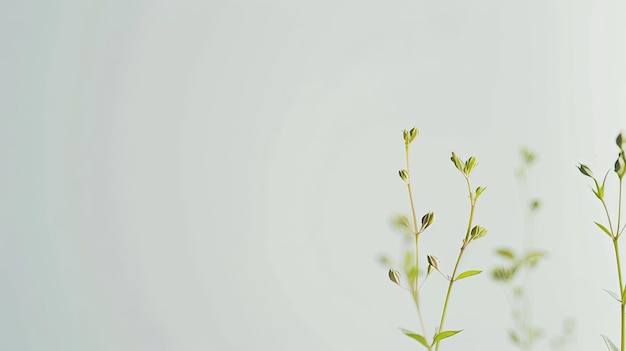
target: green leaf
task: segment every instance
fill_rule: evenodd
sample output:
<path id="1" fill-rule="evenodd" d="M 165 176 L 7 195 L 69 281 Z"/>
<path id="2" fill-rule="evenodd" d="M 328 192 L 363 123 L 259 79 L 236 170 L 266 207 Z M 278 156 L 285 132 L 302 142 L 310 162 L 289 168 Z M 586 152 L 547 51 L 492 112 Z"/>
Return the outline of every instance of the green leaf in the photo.
<path id="1" fill-rule="evenodd" d="M 451 159 L 455 166 L 459 171 L 463 172 L 463 164 L 462 162 L 454 152 L 452 152 L 452 154 Z"/>
<path id="2" fill-rule="evenodd" d="M 455 280 L 456 281 L 471 276 L 476 275 L 482 272 L 481 270 L 472 270 L 464 272 L 460 274 L 459 274 Z"/>
<path id="3" fill-rule="evenodd" d="M 607 336 L 603 335 L 601 335 L 608 349 L 608 350 L 613 351 L 619 351 L 619 350 L 616 346 Z"/>
<path id="4" fill-rule="evenodd" d="M 613 292 L 606 289 L 602 289 L 605 291 L 612 297 L 616 300 L 621 303 L 622 302 L 620 298 L 620 296 Z"/>
<path id="5" fill-rule="evenodd" d="M 476 164 L 476 160 L 474 156 L 471 156 L 465 163 L 463 169 L 463 173 L 464 173 L 468 176 L 473 169 Z"/>
<path id="6" fill-rule="evenodd" d="M 432 345 L 434 345 L 443 339 L 450 337 L 462 331 L 463 330 L 460 330 L 456 331 L 446 331 L 439 333 L 434 337 Z"/>
<path id="7" fill-rule="evenodd" d="M 604 226 L 601 224 L 597 222 L 594 222 L 601 230 L 612 238 L 613 236 L 609 230 Z"/>
<path id="8" fill-rule="evenodd" d="M 425 339 L 422 335 L 415 333 L 412 332 L 408 330 L 400 328 L 402 332 L 403 333 L 408 336 L 416 340 L 420 343 L 427 348 L 429 348 L 429 346 Z"/>
<path id="9" fill-rule="evenodd" d="M 503 257 L 514 260 L 515 259 L 515 255 L 512 250 L 501 248 L 496 251 L 497 254 Z"/>

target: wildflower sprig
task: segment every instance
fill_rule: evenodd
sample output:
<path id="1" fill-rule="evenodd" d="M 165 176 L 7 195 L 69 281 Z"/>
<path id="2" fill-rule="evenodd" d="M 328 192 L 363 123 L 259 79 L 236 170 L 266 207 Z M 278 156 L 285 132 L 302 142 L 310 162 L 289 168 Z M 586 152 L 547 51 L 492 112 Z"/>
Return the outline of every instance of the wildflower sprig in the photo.
<path id="1" fill-rule="evenodd" d="M 411 236 L 415 244 L 415 251 L 406 253 L 404 269 L 408 279 L 408 285 L 403 282 L 399 271 L 393 268 L 389 268 L 388 275 L 391 281 L 411 293 L 417 312 L 421 330 L 421 334 L 405 329 L 400 329 L 404 334 L 414 339 L 430 351 L 434 348 L 438 350 L 441 340 L 453 336 L 462 330 L 450 330 L 446 331 L 443 329 L 449 300 L 454 282 L 481 273 L 481 270 L 470 270 L 456 275 L 463 254 L 470 243 L 486 235 L 487 228 L 473 224 L 474 212 L 477 201 L 486 188 L 480 186 L 472 190 L 470 175 L 477 163 L 476 159 L 473 155 L 464 162 L 453 152 L 451 159 L 455 166 L 462 174 L 466 180 L 470 202 L 470 213 L 467 227 L 452 275 L 446 275 L 440 269 L 439 259 L 433 255 L 427 255 L 426 260 L 428 266 L 426 276 L 421 283 L 418 278 L 420 259 L 420 237 L 435 221 L 436 217 L 434 212 L 426 212 L 418 222 L 411 179 L 409 156 L 410 145 L 420 133 L 416 127 L 409 130 L 402 130 L 405 148 L 405 168 L 398 171 L 399 176 L 406 185 L 410 204 L 412 221 L 403 216 L 397 217 L 396 224 Z M 437 272 L 449 283 L 439 326 L 433 336 L 429 338 L 422 314 L 420 295 L 420 290 L 433 271 Z"/>
<path id="2" fill-rule="evenodd" d="M 626 142 L 626 137 L 623 132 L 617 136 L 616 141 L 619 151 L 613 170 L 617 177 L 619 183 L 617 220 L 615 221 L 610 215 L 605 198 L 605 186 L 607 177 L 610 172 L 607 171 L 603 178 L 601 184 L 595 177 L 590 168 L 586 165 L 581 163 L 576 167 L 583 175 L 592 179 L 595 187 L 591 190 L 601 203 L 606 215 L 608 227 L 598 222 L 594 222 L 599 229 L 611 239 L 613 244 L 617 269 L 619 288 L 619 294 L 606 290 L 608 294 L 620 303 L 621 330 L 620 345 L 619 350 L 608 336 L 602 335 L 603 340 L 610 351 L 618 350 L 625 351 L 625 345 L 626 301 L 626 287 L 624 286 L 620 258 L 618 240 L 623 233 L 626 225 L 622 226 L 622 199 L 623 179 L 626 174 L 626 158 L 624 149 Z"/>

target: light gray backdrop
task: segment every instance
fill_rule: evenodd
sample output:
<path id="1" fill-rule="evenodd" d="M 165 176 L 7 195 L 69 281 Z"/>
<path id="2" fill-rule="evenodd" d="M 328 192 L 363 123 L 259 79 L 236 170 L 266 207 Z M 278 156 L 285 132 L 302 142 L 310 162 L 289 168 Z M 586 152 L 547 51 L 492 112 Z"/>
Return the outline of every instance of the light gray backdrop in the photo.
<path id="1" fill-rule="evenodd" d="M 440 258 L 443 269 L 450 272 L 463 234 L 468 209 L 463 179 L 449 161 L 450 152 L 479 158 L 473 182 L 488 187 L 478 206 L 476 221 L 491 230 L 467 252 L 462 268 L 488 270 L 497 262 L 494 247 L 521 245 L 521 201 L 513 175 L 522 145 L 538 151 L 538 162 L 529 179 L 530 191 L 544 200 L 532 244 L 551 253 L 535 273 L 532 288 L 537 322 L 554 337 L 565 317 L 575 318 L 578 332 L 572 350 L 603 350 L 600 333 L 619 339 L 618 305 L 601 289 L 618 290 L 610 242 L 593 224 L 603 213 L 574 164 L 584 160 L 598 173 L 612 166 L 615 155 L 614 137 L 626 126 L 626 4 L 618 1 L 403 0 L 399 1 L 0 1 L 0 348 L 4 350 L 412 350 L 420 347 L 396 328 L 418 329 L 409 295 L 392 285 L 375 259 L 381 252 L 398 253 L 401 237 L 390 228 L 391 217 L 408 211 L 407 196 L 396 171 L 403 167 L 402 129 L 417 126 L 421 130 L 412 155 L 418 212 L 436 211 L 438 221 L 424 238 L 423 247 Z M 485 273 L 455 286 L 446 328 L 465 330 L 442 345 L 444 350 L 510 350 L 506 333 L 511 321 L 503 290 Z M 442 305 L 445 282 L 435 278 L 424 293 L 426 322 L 434 329 Z M 546 338 L 539 349 L 548 350 Z"/>

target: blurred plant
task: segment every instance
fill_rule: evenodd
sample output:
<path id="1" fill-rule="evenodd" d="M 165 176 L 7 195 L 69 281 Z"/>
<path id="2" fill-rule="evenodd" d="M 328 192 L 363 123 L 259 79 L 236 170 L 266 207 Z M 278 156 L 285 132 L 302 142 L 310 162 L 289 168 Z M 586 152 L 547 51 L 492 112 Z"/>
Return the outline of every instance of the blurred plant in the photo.
<path id="1" fill-rule="evenodd" d="M 625 336 L 624 329 L 625 325 L 626 293 L 626 288 L 623 283 L 622 272 L 618 242 L 620 237 L 624 231 L 626 225 L 622 226 L 622 197 L 623 179 L 626 172 L 626 158 L 624 150 L 624 146 L 626 142 L 626 135 L 622 132 L 616 137 L 616 143 L 619 149 L 619 153 L 614 165 L 614 171 L 619 181 L 617 221 L 613 221 L 609 213 L 608 207 L 605 198 L 605 185 L 607 177 L 610 171 L 606 172 L 600 184 L 589 167 L 582 163 L 577 166 L 580 172 L 594 181 L 595 189 L 592 186 L 592 191 L 596 197 L 601 203 L 607 218 L 608 228 L 604 225 L 598 222 L 594 222 L 599 229 L 611 239 L 614 248 L 618 279 L 619 286 L 618 293 L 613 292 L 605 289 L 608 294 L 620 303 L 621 317 L 621 324 L 620 349 L 605 335 L 601 335 L 607 347 L 610 351 L 614 351 L 618 350 L 625 351 Z"/>
<path id="2" fill-rule="evenodd" d="M 527 148 L 521 148 L 522 165 L 515 172 L 520 193 L 527 204 L 524 208 L 524 226 L 521 253 L 515 253 L 511 248 L 500 248 L 495 251 L 497 255 L 507 260 L 507 264 L 495 267 L 492 271 L 492 278 L 501 283 L 505 292 L 511 311 L 513 326 L 508 332 L 511 342 L 522 351 L 531 351 L 537 342 L 545 333 L 532 321 L 532 301 L 530 292 L 532 285 L 530 273 L 545 256 L 545 252 L 529 248 L 533 233 L 535 217 L 541 206 L 541 201 L 537 198 L 530 198 L 522 195 L 527 195 L 527 176 L 536 158 L 536 154 Z M 554 349 L 564 349 L 573 338 L 574 321 L 568 320 L 561 336 L 557 337 L 552 343 Z"/>
<path id="3" fill-rule="evenodd" d="M 470 212 L 466 232 L 452 274 L 448 276 L 440 271 L 439 260 L 433 255 L 426 255 L 427 271 L 426 276 L 420 284 L 419 279 L 419 272 L 420 256 L 419 237 L 435 222 L 435 215 L 432 211 L 424 214 L 419 222 L 416 213 L 409 163 L 409 147 L 419 133 L 417 127 L 410 130 L 404 130 L 403 135 L 405 147 L 406 168 L 399 170 L 399 176 L 405 183 L 407 187 L 411 211 L 410 219 L 405 216 L 399 216 L 394 223 L 405 232 L 414 242 L 414 251 L 410 250 L 405 254 L 403 267 L 403 271 L 407 278 L 404 282 L 399 271 L 392 267 L 388 270 L 389 279 L 396 284 L 410 293 L 416 308 L 422 334 L 403 329 L 401 329 L 404 334 L 414 339 L 430 351 L 434 348 L 438 351 L 441 340 L 453 336 L 462 330 L 444 330 L 444 324 L 452 289 L 456 281 L 482 272 L 479 270 L 470 270 L 457 274 L 463 254 L 470 243 L 486 235 L 488 229 L 473 224 L 474 214 L 477 200 L 485 189 L 483 186 L 472 190 L 470 179 L 470 174 L 476 165 L 476 158 L 472 156 L 464 162 L 453 152 L 451 159 L 457 170 L 461 172 L 467 184 L 470 203 Z M 421 309 L 420 290 L 433 271 L 436 271 L 449 282 L 439 325 L 431 339 L 428 335 Z M 391 260 L 386 257 L 382 257 L 381 262 L 390 264 Z"/>

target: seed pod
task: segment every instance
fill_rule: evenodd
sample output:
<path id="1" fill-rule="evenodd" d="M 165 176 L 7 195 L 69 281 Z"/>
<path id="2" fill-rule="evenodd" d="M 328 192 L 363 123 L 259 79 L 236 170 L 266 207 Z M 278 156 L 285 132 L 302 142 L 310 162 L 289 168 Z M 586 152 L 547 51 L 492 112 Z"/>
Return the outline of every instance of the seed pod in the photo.
<path id="1" fill-rule="evenodd" d="M 427 259 L 429 266 L 429 271 L 431 266 L 433 268 L 438 271 L 439 271 L 439 262 L 438 258 L 433 255 L 427 255 Z"/>
<path id="2" fill-rule="evenodd" d="M 420 230 L 420 232 L 423 231 L 432 224 L 433 224 L 435 220 L 435 216 L 434 212 L 431 211 L 424 215 L 421 220 L 422 226 Z"/>
<path id="3" fill-rule="evenodd" d="M 624 178 L 623 177 L 626 173 L 626 156 L 625 158 L 624 153 L 622 150 L 619 155 L 615 163 L 615 167 L 614 169 L 620 179 Z"/>
<path id="4" fill-rule="evenodd" d="M 390 268 L 389 271 L 389 276 L 390 280 L 398 285 L 401 285 L 400 280 L 400 276 L 399 272 L 392 268 Z"/>

